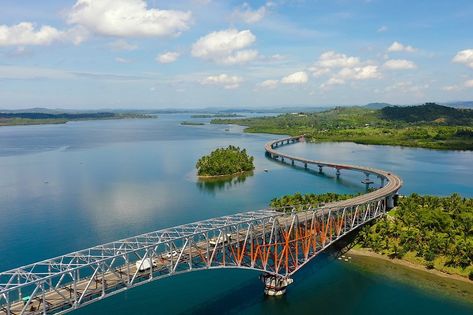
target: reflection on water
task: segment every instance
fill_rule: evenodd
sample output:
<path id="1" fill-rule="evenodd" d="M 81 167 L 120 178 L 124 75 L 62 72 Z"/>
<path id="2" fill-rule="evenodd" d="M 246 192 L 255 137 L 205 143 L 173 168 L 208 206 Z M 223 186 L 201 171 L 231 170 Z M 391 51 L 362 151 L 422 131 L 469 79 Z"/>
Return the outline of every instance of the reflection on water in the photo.
<path id="1" fill-rule="evenodd" d="M 209 178 L 199 178 L 196 184 L 198 188 L 202 191 L 208 192 L 214 194 L 219 191 L 226 190 L 236 186 L 244 183 L 247 178 L 254 175 L 253 171 L 249 172 L 246 172 L 242 174 L 235 176 L 229 176 Z"/>

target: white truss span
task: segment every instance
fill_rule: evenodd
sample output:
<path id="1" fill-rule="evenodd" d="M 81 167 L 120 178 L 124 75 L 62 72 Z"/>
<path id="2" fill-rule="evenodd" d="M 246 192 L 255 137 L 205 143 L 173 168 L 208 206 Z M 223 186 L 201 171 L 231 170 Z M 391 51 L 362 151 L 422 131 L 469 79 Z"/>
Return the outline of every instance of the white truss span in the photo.
<path id="1" fill-rule="evenodd" d="M 270 142 L 264 148 L 271 157 L 309 165 L 335 168 L 339 174 L 340 170 L 352 170 L 379 177 L 384 186 L 377 190 L 352 199 L 319 207 L 304 205 L 275 209 L 270 208 L 215 218 L 148 233 L 71 253 L 0 273 L 0 314 L 58 314 L 68 312 L 133 287 L 165 277 L 196 270 L 223 268 L 245 268 L 284 278 L 289 277 L 325 249 L 345 235 L 368 222 L 381 216 L 392 207 L 393 197 L 402 185 L 400 178 L 393 174 L 370 168 L 313 161 L 280 153 L 274 149 L 280 145 L 301 141 L 304 137 L 292 137 Z"/>

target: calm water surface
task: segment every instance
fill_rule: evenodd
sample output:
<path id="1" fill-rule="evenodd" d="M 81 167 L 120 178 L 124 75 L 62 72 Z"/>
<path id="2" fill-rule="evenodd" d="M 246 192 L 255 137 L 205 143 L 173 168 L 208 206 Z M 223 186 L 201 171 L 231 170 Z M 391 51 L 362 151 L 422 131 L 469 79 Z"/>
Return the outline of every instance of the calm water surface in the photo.
<path id="1" fill-rule="evenodd" d="M 357 174 L 343 173 L 338 181 L 330 170 L 323 175 L 313 174 L 271 161 L 264 157 L 263 144 L 277 136 L 244 134 L 238 126 L 180 126 L 180 121 L 189 119 L 189 115 L 162 115 L 157 119 L 76 122 L 59 125 L 0 127 L 0 271 L 98 244 L 175 225 L 227 214 L 265 207 L 273 197 L 296 192 L 326 192 L 353 193 L 365 190 Z M 218 313 L 271 314 L 307 313 L 332 314 L 420 314 L 472 314 L 473 306 L 421 291 L 410 286 L 369 273 L 326 257 L 320 257 L 298 273 L 286 296 L 277 299 L 265 298 L 256 272 L 236 270 L 204 271 L 164 279 L 126 292 L 79 310 L 76 314 L 176 314 L 185 313 L 208 314 Z M 402 194 L 414 192 L 444 195 L 456 192 L 473 198 L 473 152 L 450 152 L 340 143 L 336 144 L 298 144 L 281 149 L 287 152 L 316 159 L 373 166 L 398 173 L 406 182 Z M 196 179 L 194 165 L 199 157 L 217 147 L 230 144 L 245 147 L 255 158 L 256 169 L 253 175 L 239 181 L 216 184 L 199 183 Z"/>

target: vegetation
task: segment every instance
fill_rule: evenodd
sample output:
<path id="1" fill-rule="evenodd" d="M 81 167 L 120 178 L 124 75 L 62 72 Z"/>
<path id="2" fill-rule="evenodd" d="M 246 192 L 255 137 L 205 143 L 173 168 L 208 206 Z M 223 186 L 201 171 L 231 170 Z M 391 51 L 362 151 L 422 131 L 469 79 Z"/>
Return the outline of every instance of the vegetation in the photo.
<path id="1" fill-rule="evenodd" d="M 448 197 L 424 196 L 414 194 L 399 199 L 399 205 L 386 216 L 370 226 L 365 227 L 358 236 L 359 244 L 363 247 L 369 248 L 378 253 L 394 258 L 404 259 L 425 266 L 430 269 L 435 269 L 449 273 L 453 273 L 468 277 L 473 278 L 473 198 L 463 198 L 456 193 Z M 313 194 L 305 195 L 298 194 L 272 199 L 271 206 L 278 207 L 290 205 L 326 203 L 350 198 L 355 195 L 342 195 L 330 193 L 318 195 Z M 303 209 L 299 206 L 296 210 Z"/>
<path id="2" fill-rule="evenodd" d="M 363 230 L 360 235 L 360 242 L 362 246 L 371 248 L 376 252 L 395 258 L 401 258 L 422 264 L 431 269 L 435 268 L 442 271 L 468 276 L 473 270 L 473 199 L 463 198 L 457 194 L 446 197 L 424 196 L 413 194 L 408 197 L 400 199 L 400 204 L 393 213 L 378 222 L 374 225 Z"/>
<path id="3" fill-rule="evenodd" d="M 242 149 L 231 145 L 226 148 L 219 148 L 213 151 L 208 155 L 202 157 L 197 161 L 196 165 L 198 176 L 221 176 L 237 174 L 254 170 L 253 157 L 248 155 L 246 149 Z"/>
<path id="4" fill-rule="evenodd" d="M 196 126 L 205 125 L 205 123 L 200 122 L 184 121 L 179 124 L 183 125 L 187 125 Z"/>
<path id="5" fill-rule="evenodd" d="M 142 114 L 128 113 L 99 112 L 93 113 L 54 113 L 32 112 L 0 112 L 0 126 L 15 125 L 47 124 L 60 124 L 76 120 L 94 120 L 113 119 L 136 118 L 150 118 L 151 116 Z"/>
<path id="6" fill-rule="evenodd" d="M 459 109 L 428 103 L 421 106 L 399 107 L 385 107 L 381 109 L 374 109 L 363 107 L 339 107 L 327 111 L 316 113 L 285 114 L 273 117 L 263 117 L 239 119 L 213 119 L 210 123 L 223 124 L 237 124 L 247 126 L 246 132 L 298 135 L 304 134 L 313 141 L 322 141 L 351 142 L 367 144 L 393 145 L 439 149 L 473 150 L 473 109 Z"/>
<path id="7" fill-rule="evenodd" d="M 291 211 L 293 210 L 285 207 L 290 206 L 296 206 L 296 210 L 299 211 L 306 209 L 308 205 L 316 206 L 317 205 L 322 205 L 326 203 L 334 202 L 349 199 L 355 195 L 347 194 L 328 193 L 320 194 L 304 194 L 296 193 L 293 195 L 286 195 L 279 198 L 275 198 L 271 201 L 270 206 L 276 208 L 277 211 Z"/>

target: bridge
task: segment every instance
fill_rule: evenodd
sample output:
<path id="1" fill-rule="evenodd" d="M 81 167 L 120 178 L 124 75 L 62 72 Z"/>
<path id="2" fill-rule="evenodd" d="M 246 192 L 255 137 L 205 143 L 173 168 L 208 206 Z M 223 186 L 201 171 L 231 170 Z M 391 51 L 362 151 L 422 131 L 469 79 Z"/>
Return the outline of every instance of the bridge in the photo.
<path id="1" fill-rule="evenodd" d="M 280 208 L 270 208 L 209 219 L 152 232 L 74 252 L 0 273 L 0 315 L 27 314 L 64 314 L 123 291 L 166 277 L 204 269 L 237 268 L 261 271 L 266 294 L 281 294 L 292 281 L 291 276 L 332 244 L 361 226 L 383 215 L 394 206 L 394 198 L 403 183 L 394 173 L 367 167 L 315 161 L 278 152 L 277 147 L 305 140 L 303 135 L 276 140 L 266 144 L 265 149 L 267 156 L 285 163 L 298 164 L 305 167 L 314 166 L 322 172 L 324 167 L 334 169 L 339 177 L 342 170 L 359 172 L 366 177 L 364 182 L 371 177 L 380 180 L 380 189 L 350 199 L 323 205 L 298 205 Z"/>

